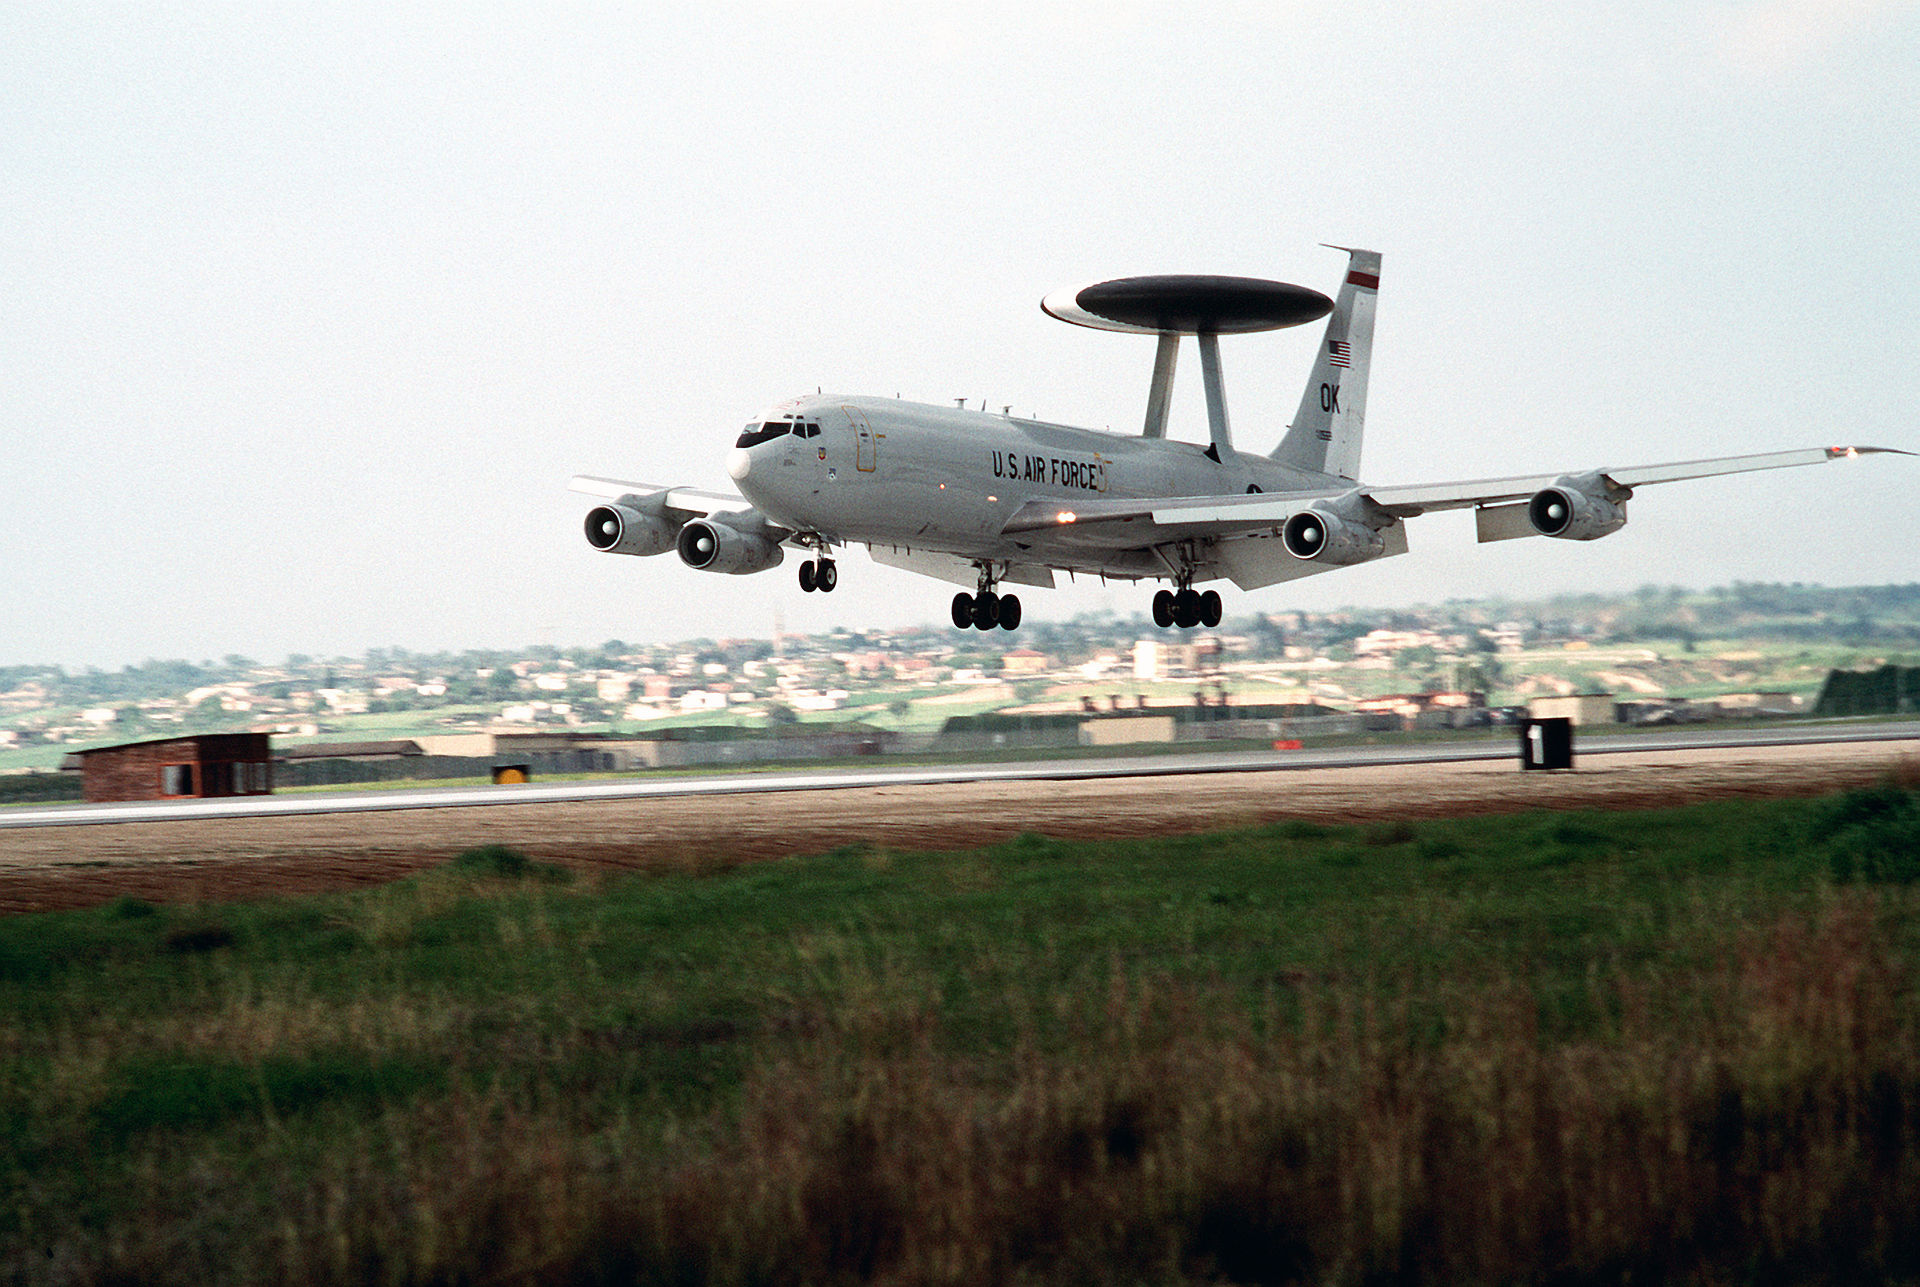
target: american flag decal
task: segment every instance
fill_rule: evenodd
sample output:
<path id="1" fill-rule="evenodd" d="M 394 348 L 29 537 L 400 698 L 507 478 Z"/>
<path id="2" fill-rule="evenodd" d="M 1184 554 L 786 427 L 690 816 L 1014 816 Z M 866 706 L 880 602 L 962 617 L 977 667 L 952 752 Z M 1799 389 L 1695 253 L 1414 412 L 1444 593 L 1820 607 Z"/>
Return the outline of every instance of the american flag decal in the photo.
<path id="1" fill-rule="evenodd" d="M 1335 367 L 1347 369 L 1350 365 L 1350 343 L 1342 340 L 1329 340 L 1330 364 Z"/>

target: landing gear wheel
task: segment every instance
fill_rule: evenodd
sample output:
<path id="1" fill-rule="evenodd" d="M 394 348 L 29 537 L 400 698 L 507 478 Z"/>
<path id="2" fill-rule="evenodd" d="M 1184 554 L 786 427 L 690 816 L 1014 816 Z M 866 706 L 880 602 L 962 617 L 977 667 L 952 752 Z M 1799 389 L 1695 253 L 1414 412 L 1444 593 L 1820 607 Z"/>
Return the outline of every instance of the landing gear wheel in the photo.
<path id="1" fill-rule="evenodd" d="M 999 598 L 999 626 L 1008 631 L 1016 630 L 1020 623 L 1022 611 L 1019 599 L 1015 595 L 1009 594 Z"/>
<path id="2" fill-rule="evenodd" d="M 954 596 L 951 606 L 951 618 L 955 628 L 968 629 L 973 625 L 973 609 L 974 597 L 961 591 Z"/>
<path id="3" fill-rule="evenodd" d="M 1210 628 L 1217 627 L 1222 620 L 1223 610 L 1221 598 L 1216 591 L 1210 590 L 1199 595 L 1199 620 L 1201 625 Z"/>
<path id="4" fill-rule="evenodd" d="M 798 571 L 798 577 L 800 588 L 805 592 L 813 592 L 816 588 L 815 564 L 810 560 L 800 563 Z"/>
<path id="5" fill-rule="evenodd" d="M 1191 629 L 1199 623 L 1200 616 L 1199 605 L 1199 595 L 1189 588 L 1178 591 L 1173 597 L 1173 616 L 1174 624 L 1183 629 Z"/>
<path id="6" fill-rule="evenodd" d="M 997 625 L 999 618 L 999 601 L 998 596 L 988 591 L 981 591 L 972 599 L 971 618 L 974 628 L 983 631 L 990 630 Z"/>
<path id="7" fill-rule="evenodd" d="M 1162 628 L 1168 628 L 1174 624 L 1173 610 L 1174 594 L 1164 588 L 1156 591 L 1152 601 L 1152 616 L 1156 625 Z"/>
<path id="8" fill-rule="evenodd" d="M 823 593 L 830 593 L 837 587 L 837 564 L 831 560 L 822 557 L 819 561 L 814 578 L 818 589 Z"/>

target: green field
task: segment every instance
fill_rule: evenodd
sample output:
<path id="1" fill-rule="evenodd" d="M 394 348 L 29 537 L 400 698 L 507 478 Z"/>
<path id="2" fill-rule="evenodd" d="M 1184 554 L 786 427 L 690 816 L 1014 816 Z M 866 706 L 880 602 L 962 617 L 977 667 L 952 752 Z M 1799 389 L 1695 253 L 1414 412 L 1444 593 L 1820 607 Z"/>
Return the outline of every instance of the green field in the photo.
<path id="1" fill-rule="evenodd" d="M 774 864 L 674 868 L 593 881 L 492 851 L 376 891 L 250 904 L 108 908 L 0 920 L 0 1277 L 25 1282 L 1252 1282 L 1379 1283 L 1920 1281 L 1920 884 L 1920 794 L 1890 786 L 1824 801 L 1740 802 L 1634 814 L 1555 814 L 1343 828 L 1297 823 L 1190 838 L 1072 845 L 1032 834 L 989 849 L 936 855 L 855 848 Z"/>

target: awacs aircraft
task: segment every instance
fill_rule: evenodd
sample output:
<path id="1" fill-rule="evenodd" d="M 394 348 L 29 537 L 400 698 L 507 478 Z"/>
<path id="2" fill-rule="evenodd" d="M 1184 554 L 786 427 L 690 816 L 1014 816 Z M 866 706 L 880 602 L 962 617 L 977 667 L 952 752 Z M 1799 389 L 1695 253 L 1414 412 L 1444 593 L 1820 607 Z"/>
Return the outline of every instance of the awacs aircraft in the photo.
<path id="1" fill-rule="evenodd" d="M 1361 484 L 1359 469 L 1381 255 L 1355 249 L 1337 300 L 1305 287 L 1257 279 L 1211 276 L 1136 276 L 1059 291 L 1041 301 L 1048 314 L 1079 325 L 1159 337 L 1143 431 L 1135 437 L 971 409 L 827 394 L 785 401 L 745 427 L 726 461 L 741 496 L 580 476 L 571 487 L 606 499 L 585 517 L 586 538 L 596 550 L 641 556 L 675 550 L 686 565 L 700 571 L 741 574 L 776 568 L 787 546 L 811 554 L 798 568 L 801 590 L 831 592 L 839 580 L 834 550 L 864 544 L 875 561 L 973 588 L 953 596 L 952 620 L 958 628 L 1017 628 L 1022 606 L 1001 584 L 1052 587 L 1056 572 L 1172 583 L 1152 598 L 1152 617 L 1160 627 L 1219 624 L 1222 598 L 1195 585 L 1224 578 L 1244 591 L 1408 551 L 1404 521 L 1432 510 L 1474 508 L 1480 542 L 1537 535 L 1583 542 L 1609 535 L 1626 524 L 1626 502 L 1641 486 L 1716 475 L 1818 463 L 1890 448 L 1837 447 L 1457 482 L 1385 486 Z M 1239 452 L 1232 441 L 1219 360 L 1218 337 L 1305 324 L 1328 318 L 1297 415 L 1269 455 Z M 1180 340 L 1197 337 L 1210 433 L 1206 447 L 1166 438 L 1168 411 Z"/>

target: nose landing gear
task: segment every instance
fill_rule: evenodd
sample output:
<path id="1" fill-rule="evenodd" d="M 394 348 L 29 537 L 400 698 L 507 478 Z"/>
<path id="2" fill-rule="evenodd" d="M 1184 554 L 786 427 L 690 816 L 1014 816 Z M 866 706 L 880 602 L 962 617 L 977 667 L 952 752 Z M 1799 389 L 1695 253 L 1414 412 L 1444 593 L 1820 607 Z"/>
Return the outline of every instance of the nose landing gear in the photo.
<path id="1" fill-rule="evenodd" d="M 831 593 L 837 587 L 837 564 L 823 553 L 817 561 L 809 560 L 799 564 L 798 578 L 801 589 L 805 592 L 819 591 L 823 593 Z"/>
<path id="2" fill-rule="evenodd" d="M 1010 631 L 1017 629 L 1022 618 L 1022 608 L 1017 595 L 998 595 L 993 588 L 997 581 L 990 564 L 980 564 L 979 589 L 972 596 L 963 592 L 955 594 L 951 606 L 951 620 L 957 629 L 973 628 L 984 631 L 997 627 Z"/>

